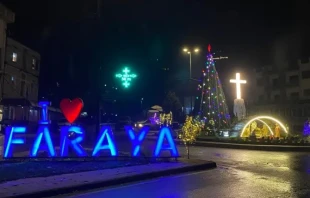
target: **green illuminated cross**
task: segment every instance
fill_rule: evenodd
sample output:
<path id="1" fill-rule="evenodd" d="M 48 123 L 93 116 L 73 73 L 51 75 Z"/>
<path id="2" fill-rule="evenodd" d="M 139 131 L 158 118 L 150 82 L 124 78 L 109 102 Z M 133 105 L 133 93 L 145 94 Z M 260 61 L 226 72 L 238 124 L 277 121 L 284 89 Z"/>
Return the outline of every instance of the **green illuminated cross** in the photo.
<path id="1" fill-rule="evenodd" d="M 130 74 L 130 70 L 126 67 L 122 70 L 122 74 L 116 74 L 116 78 L 120 78 L 123 83 L 121 84 L 126 88 L 128 88 L 130 85 L 130 83 L 132 79 L 137 77 L 137 75 L 135 74 Z"/>

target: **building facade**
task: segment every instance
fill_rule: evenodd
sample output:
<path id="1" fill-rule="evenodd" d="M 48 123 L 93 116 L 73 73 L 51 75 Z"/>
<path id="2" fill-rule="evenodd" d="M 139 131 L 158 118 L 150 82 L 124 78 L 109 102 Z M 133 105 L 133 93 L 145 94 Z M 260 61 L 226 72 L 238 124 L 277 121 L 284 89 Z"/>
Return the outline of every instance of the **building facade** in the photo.
<path id="1" fill-rule="evenodd" d="M 10 38 L 7 38 L 6 45 L 6 49 L 4 65 L 2 78 L 0 83 L 2 84 L 1 97 L 2 98 L 1 102 L 3 114 L 3 120 L 25 120 L 30 121 L 37 122 L 39 115 L 38 109 L 36 109 L 38 100 L 39 77 L 40 67 L 40 54 L 32 50 L 18 42 Z"/>
<path id="2" fill-rule="evenodd" d="M 6 55 L 5 57 L 4 72 L 3 87 L 2 94 L 3 98 L 22 98 L 37 103 L 38 99 L 39 74 L 40 70 L 40 54 L 32 50 L 18 42 L 10 38 L 7 38 Z"/>
<path id="3" fill-rule="evenodd" d="M 249 98 L 248 115 L 266 114 L 275 116 L 287 123 L 291 133 L 300 134 L 302 133 L 304 124 L 307 119 L 310 118 L 310 59 L 309 59 L 305 61 L 299 60 L 292 64 L 287 63 L 283 63 L 279 66 L 268 66 L 260 69 L 256 69 L 253 76 L 256 79 L 249 79 L 251 88 L 252 91 L 248 97 Z"/>
<path id="4" fill-rule="evenodd" d="M 1 127 L 7 124 L 11 124 L 15 122 L 26 124 L 30 127 L 32 123 L 36 124 L 40 116 L 40 109 L 37 104 L 38 100 L 39 75 L 40 69 L 40 54 L 7 36 L 7 24 L 15 22 L 15 14 L 0 3 L 0 64 L 1 68 L 0 89 L 0 117 Z"/>
<path id="5" fill-rule="evenodd" d="M 0 63 L 1 77 L 0 79 L 2 83 L 2 79 L 4 71 L 4 66 L 6 50 L 7 32 L 7 24 L 14 23 L 15 21 L 15 14 L 10 10 L 0 3 Z M 3 89 L 2 85 L 1 83 L 0 92 Z"/>

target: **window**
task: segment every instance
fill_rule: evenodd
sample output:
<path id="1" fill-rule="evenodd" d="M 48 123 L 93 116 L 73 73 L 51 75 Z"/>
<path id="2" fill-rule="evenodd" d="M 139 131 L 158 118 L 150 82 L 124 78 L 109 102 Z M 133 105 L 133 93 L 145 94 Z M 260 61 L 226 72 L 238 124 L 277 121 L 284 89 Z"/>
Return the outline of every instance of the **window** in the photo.
<path id="1" fill-rule="evenodd" d="M 293 117 L 301 117 L 302 115 L 302 109 L 294 109 L 292 110 L 293 114 Z"/>
<path id="2" fill-rule="evenodd" d="M 310 77 L 310 70 L 306 71 L 303 71 L 302 74 L 302 78 L 305 79 L 309 79 Z"/>
<path id="3" fill-rule="evenodd" d="M 294 92 L 290 94 L 290 98 L 295 100 L 299 98 L 299 93 L 298 92 Z"/>
<path id="4" fill-rule="evenodd" d="M 303 110 L 305 110 L 304 114 L 305 112 L 305 116 L 310 117 L 310 107 L 308 107 Z"/>
<path id="5" fill-rule="evenodd" d="M 304 64 L 309 63 L 309 58 L 307 57 L 302 57 L 300 60 L 301 63 Z"/>
<path id="6" fill-rule="evenodd" d="M 274 98 L 275 101 L 279 101 L 280 99 L 280 95 L 275 95 Z"/>
<path id="7" fill-rule="evenodd" d="M 26 79 L 25 74 L 22 74 L 21 84 L 20 95 L 21 96 L 23 97 L 25 92 L 25 87 L 26 89 L 25 85 L 26 87 L 25 81 L 25 77 Z"/>
<path id="8" fill-rule="evenodd" d="M 16 80 L 15 82 L 15 77 L 13 76 L 11 76 L 11 82 L 14 86 L 15 84 Z"/>
<path id="9" fill-rule="evenodd" d="M 289 79 L 289 84 L 294 85 L 298 85 L 299 81 L 299 76 L 297 75 L 293 75 L 295 76 L 290 76 Z"/>
<path id="10" fill-rule="evenodd" d="M 285 116 L 285 109 L 280 109 L 279 114 L 279 116 Z"/>
<path id="11" fill-rule="evenodd" d="M 291 109 L 287 108 L 285 112 L 285 116 L 290 117 L 291 115 L 291 111 L 292 113 Z"/>
<path id="12" fill-rule="evenodd" d="M 9 119 L 9 107 L 7 106 L 3 106 L 3 115 L 2 119 L 5 120 Z"/>
<path id="13" fill-rule="evenodd" d="M 25 93 L 26 97 L 27 99 L 29 95 L 29 88 L 30 87 L 26 86 L 26 95 Z"/>
<path id="14" fill-rule="evenodd" d="M 277 79 L 273 79 L 272 82 L 272 86 L 274 87 L 278 86 L 278 79 L 276 78 Z"/>
<path id="15" fill-rule="evenodd" d="M 35 70 L 36 68 L 36 59 L 34 58 L 32 58 L 32 69 Z"/>
<path id="16" fill-rule="evenodd" d="M 9 107 L 9 119 L 10 119 L 14 120 L 15 118 L 15 107 Z"/>
<path id="17" fill-rule="evenodd" d="M 36 59 L 35 70 L 39 71 L 37 70 L 39 70 L 39 66 L 40 62 Z"/>
<path id="18" fill-rule="evenodd" d="M 304 96 L 310 96 L 310 89 L 305 89 L 304 91 L 303 89 Z"/>
<path id="19" fill-rule="evenodd" d="M 29 112 L 29 121 L 36 122 L 34 121 L 38 121 L 38 110 L 34 109 L 30 109 Z"/>
<path id="20" fill-rule="evenodd" d="M 264 84 L 264 79 L 263 78 L 259 78 L 258 80 L 257 78 L 257 86 L 263 86 Z"/>
<path id="21" fill-rule="evenodd" d="M 35 85 L 35 81 L 32 81 L 31 86 L 31 91 L 30 89 L 31 93 L 34 92 Z"/>
<path id="22" fill-rule="evenodd" d="M 12 62 L 17 62 L 17 53 L 13 52 L 12 57 Z"/>

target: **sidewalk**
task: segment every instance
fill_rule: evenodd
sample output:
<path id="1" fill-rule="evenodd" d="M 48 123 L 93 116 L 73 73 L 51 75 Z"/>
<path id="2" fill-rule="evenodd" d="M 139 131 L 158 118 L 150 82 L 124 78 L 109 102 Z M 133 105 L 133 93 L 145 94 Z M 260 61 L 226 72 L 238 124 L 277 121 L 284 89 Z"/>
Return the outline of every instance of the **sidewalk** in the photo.
<path id="1" fill-rule="evenodd" d="M 281 145 L 253 144 L 249 144 L 243 143 L 245 144 L 231 143 L 220 142 L 210 141 L 195 141 L 194 146 L 213 147 L 224 148 L 243 149 L 254 150 L 273 151 L 288 151 L 305 152 L 309 152 L 310 150 L 310 146 L 302 145 L 303 144 L 297 145 Z M 182 145 L 183 144 L 182 140 L 178 139 L 175 139 L 175 142 Z M 156 139 L 156 137 L 147 137 L 148 140 Z"/>
<path id="2" fill-rule="evenodd" d="M 174 174 L 178 174 L 193 171 L 205 170 L 207 169 L 216 168 L 216 163 L 202 160 L 188 160 L 182 159 L 177 162 L 153 163 L 155 164 L 142 165 L 111 169 L 70 174 L 66 174 L 41 178 L 30 178 L 0 183 L 0 197 L 41 197 L 56 196 L 60 194 L 68 194 L 78 190 L 79 191 L 88 190 L 133 182 Z"/>

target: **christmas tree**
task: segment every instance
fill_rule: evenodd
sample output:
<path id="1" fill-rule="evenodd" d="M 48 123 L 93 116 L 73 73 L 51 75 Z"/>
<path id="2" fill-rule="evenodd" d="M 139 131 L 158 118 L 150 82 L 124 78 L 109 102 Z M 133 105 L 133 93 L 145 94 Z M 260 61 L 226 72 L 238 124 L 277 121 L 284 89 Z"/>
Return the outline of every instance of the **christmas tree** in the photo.
<path id="1" fill-rule="evenodd" d="M 201 91 L 201 98 L 200 109 L 199 116 L 200 114 L 200 119 L 204 121 L 205 126 L 209 126 L 213 128 L 225 128 L 229 127 L 230 123 L 230 117 L 228 109 L 226 102 L 225 95 L 222 88 L 222 85 L 215 67 L 215 63 L 213 57 L 211 53 L 211 47 L 209 44 L 208 48 L 207 59 L 205 66 L 205 69 L 203 69 L 202 83 L 198 86 Z"/>

